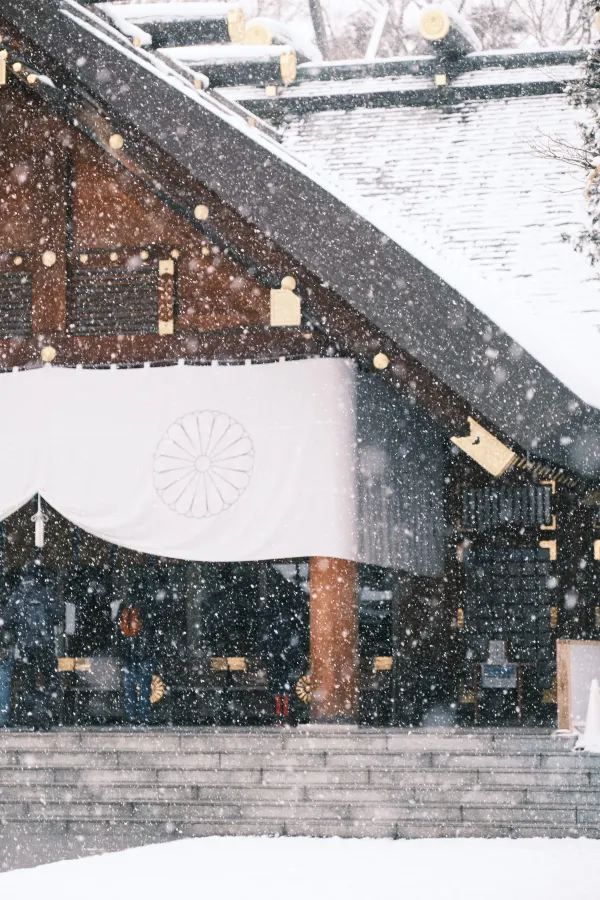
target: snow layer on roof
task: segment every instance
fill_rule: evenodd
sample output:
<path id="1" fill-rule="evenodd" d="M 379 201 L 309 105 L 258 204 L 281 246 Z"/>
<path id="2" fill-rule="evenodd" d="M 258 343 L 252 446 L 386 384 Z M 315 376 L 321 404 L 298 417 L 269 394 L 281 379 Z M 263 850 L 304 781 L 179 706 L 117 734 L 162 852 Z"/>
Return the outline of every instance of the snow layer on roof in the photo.
<path id="1" fill-rule="evenodd" d="M 269 62 L 279 59 L 283 53 L 293 52 L 291 46 L 278 45 L 211 44 L 202 44 L 190 46 L 162 48 L 159 52 L 164 56 L 181 63 L 193 66 L 206 62 L 213 64 L 226 64 L 250 62 Z"/>
<path id="2" fill-rule="evenodd" d="M 473 302 L 585 401 L 600 407 L 600 283 L 585 256 L 574 249 L 572 240 L 586 223 L 585 172 L 548 156 L 544 148 L 556 138 L 576 146 L 579 141 L 574 111 L 562 93 L 539 96 L 467 101 L 453 106 L 407 106 L 326 111 L 288 118 L 282 145 L 307 164 L 317 178 L 326 179 L 372 221 L 385 223 L 385 231 L 409 248 L 423 241 L 415 254 Z"/>
<path id="3" fill-rule="evenodd" d="M 138 22 L 164 22 L 201 20 L 222 17 L 226 18 L 228 11 L 235 9 L 246 8 L 250 6 L 242 0 L 238 2 L 198 2 L 194 0 L 187 2 L 177 2 L 170 0 L 170 2 L 131 3 L 105 2 L 97 5 L 110 15 L 122 19 Z"/>
<path id="4" fill-rule="evenodd" d="M 260 24 L 267 28 L 272 35 L 276 43 L 292 45 L 306 60 L 316 61 L 322 60 L 322 56 L 314 41 L 313 30 L 309 25 L 301 20 L 294 22 L 283 22 L 273 18 L 261 16 L 250 21 L 247 25 Z"/>
<path id="5" fill-rule="evenodd" d="M 238 3 L 210 2 L 197 2 L 197 0 L 190 0 L 190 2 L 123 3 L 115 2 L 103 2 L 94 5 L 104 13 L 121 33 L 130 38 L 137 39 L 141 46 L 148 47 L 152 45 L 152 36 L 139 25 L 162 22 L 197 21 L 221 17 L 226 18 L 229 10 L 249 7 L 243 1 Z"/>

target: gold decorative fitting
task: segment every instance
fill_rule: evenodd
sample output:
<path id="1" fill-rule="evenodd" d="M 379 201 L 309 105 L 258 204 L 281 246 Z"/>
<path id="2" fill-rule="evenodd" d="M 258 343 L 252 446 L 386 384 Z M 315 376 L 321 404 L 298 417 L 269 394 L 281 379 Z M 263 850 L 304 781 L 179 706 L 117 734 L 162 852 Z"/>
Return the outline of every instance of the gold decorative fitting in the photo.
<path id="1" fill-rule="evenodd" d="M 463 608 L 457 608 L 457 629 L 463 629 L 465 624 L 465 617 Z"/>
<path id="2" fill-rule="evenodd" d="M 600 11 L 597 11 L 594 16 L 593 22 L 594 24 L 595 29 L 600 32 Z"/>
<path id="3" fill-rule="evenodd" d="M 140 36 L 136 34 L 132 38 L 132 43 L 134 47 L 138 48 L 142 45 L 142 41 Z"/>
<path id="4" fill-rule="evenodd" d="M 44 266 L 49 268 L 55 265 L 57 259 L 56 252 L 49 250 L 43 252 L 42 257 L 42 262 Z"/>
<path id="5" fill-rule="evenodd" d="M 545 531 L 552 531 L 556 530 L 557 526 L 557 517 L 553 514 L 551 517 L 551 522 L 548 524 L 544 524 L 540 525 L 540 530 Z"/>
<path id="6" fill-rule="evenodd" d="M 463 691 L 460 697 L 460 703 L 464 705 L 471 704 L 475 704 L 477 700 L 476 692 L 472 691 Z"/>
<path id="7" fill-rule="evenodd" d="M 118 253 L 114 251 L 109 254 L 109 256 L 110 260 L 114 262 L 118 261 Z"/>
<path id="8" fill-rule="evenodd" d="M 295 81 L 297 74 L 297 57 L 295 51 L 291 50 L 281 54 L 280 59 L 280 71 L 282 82 L 287 86 Z"/>
<path id="9" fill-rule="evenodd" d="M 600 539 L 596 539 L 593 543 L 593 548 L 594 560 L 600 560 Z"/>
<path id="10" fill-rule="evenodd" d="M 79 255 L 79 261 L 84 264 L 88 263 L 89 259 L 89 255 L 87 253 L 83 253 Z"/>
<path id="11" fill-rule="evenodd" d="M 265 86 L 265 93 L 266 97 L 271 98 L 275 98 L 278 94 L 278 90 L 277 85 L 269 84 Z"/>
<path id="12" fill-rule="evenodd" d="M 180 258 L 180 250 L 175 248 L 171 250 L 170 256 L 174 259 L 176 260 Z"/>
<path id="13" fill-rule="evenodd" d="M 242 657 L 235 657 L 227 657 L 227 663 L 229 671 L 246 671 L 248 667 L 246 658 Z"/>
<path id="14" fill-rule="evenodd" d="M 159 262 L 159 269 L 158 267 L 159 276 L 163 276 L 167 275 L 172 276 L 175 274 L 175 266 L 174 259 L 160 259 Z"/>
<path id="15" fill-rule="evenodd" d="M 443 87 L 447 86 L 448 80 L 446 73 L 436 73 L 434 76 L 434 83 L 436 87 Z"/>
<path id="16" fill-rule="evenodd" d="M 160 336 L 166 336 L 174 334 L 174 321 L 172 318 L 168 320 L 159 320 L 158 327 L 158 332 Z"/>
<path id="17" fill-rule="evenodd" d="M 216 672 L 227 671 L 228 667 L 227 660 L 225 657 L 212 657 L 210 661 L 210 666 L 211 670 Z"/>
<path id="18" fill-rule="evenodd" d="M 245 15 L 243 9 L 239 8 L 228 10 L 227 17 L 227 23 L 229 38 L 232 43 L 241 43 L 244 41 L 245 33 Z"/>
<path id="19" fill-rule="evenodd" d="M 23 66 L 21 62 L 17 61 L 12 64 L 12 71 L 15 73 L 20 73 L 23 68 Z"/>
<path id="20" fill-rule="evenodd" d="M 244 44 L 265 46 L 272 44 L 273 36 L 269 28 L 260 21 L 251 20 L 246 26 L 243 41 Z"/>
<path id="21" fill-rule="evenodd" d="M 43 363 L 52 363 L 55 359 L 57 354 L 56 349 L 52 346 L 49 345 L 42 348 L 40 352 L 40 357 Z"/>
<path id="22" fill-rule="evenodd" d="M 310 674 L 306 674 L 301 676 L 295 686 L 295 692 L 300 701 L 306 704 L 310 704 L 312 697 L 312 680 Z"/>
<path id="23" fill-rule="evenodd" d="M 13 264 L 18 267 L 22 265 L 23 263 L 23 257 L 18 255 L 13 258 Z"/>
<path id="24" fill-rule="evenodd" d="M 557 628 L 558 624 L 558 607 L 552 606 L 550 609 L 550 627 L 553 629 Z"/>
<path id="25" fill-rule="evenodd" d="M 547 486 L 551 488 L 552 495 L 556 494 L 556 480 L 552 479 L 546 479 L 539 482 L 540 486 Z"/>
<path id="26" fill-rule="evenodd" d="M 164 698 L 166 691 L 166 686 L 160 675 L 152 674 L 150 700 L 151 704 L 155 704 L 159 702 Z"/>
<path id="27" fill-rule="evenodd" d="M 38 80 L 38 76 L 35 73 L 31 72 L 27 74 L 26 80 L 28 84 L 32 85 L 36 84 Z"/>
<path id="28" fill-rule="evenodd" d="M 373 662 L 373 672 L 391 671 L 393 667 L 393 656 L 375 656 Z"/>
<path id="29" fill-rule="evenodd" d="M 6 66 L 8 54 L 6 50 L 0 50 L 0 86 L 6 84 L 7 77 L 6 72 Z"/>
<path id="30" fill-rule="evenodd" d="M 295 291 L 297 284 L 296 279 L 292 276 L 288 275 L 283 278 L 281 282 L 281 288 L 286 290 Z"/>
<path id="31" fill-rule="evenodd" d="M 556 539 L 539 541 L 539 548 L 548 550 L 550 560 L 554 562 L 557 558 L 557 543 Z"/>
<path id="32" fill-rule="evenodd" d="M 298 327 L 301 323 L 301 301 L 299 296 L 295 294 L 293 288 L 284 286 L 293 284 L 296 288 L 296 280 L 291 276 L 287 276 L 282 280 L 280 289 L 272 289 L 270 292 L 270 324 L 274 327 Z"/>
<path id="33" fill-rule="evenodd" d="M 203 204 L 198 204 L 194 209 L 194 216 L 197 220 L 204 221 L 208 219 L 209 215 L 209 207 Z"/>
<path id="34" fill-rule="evenodd" d="M 59 657 L 57 660 L 57 672 L 91 671 L 92 666 L 90 658 L 80 657 Z"/>
<path id="35" fill-rule="evenodd" d="M 123 136 L 117 133 L 114 133 L 110 135 L 108 142 L 110 148 L 117 151 L 122 149 L 124 145 L 124 141 Z"/>
<path id="36" fill-rule="evenodd" d="M 432 5 L 423 10 L 420 18 L 419 29 L 422 37 L 429 41 L 439 41 L 444 39 L 449 33 L 451 24 L 449 15 L 439 6 Z"/>
<path id="37" fill-rule="evenodd" d="M 498 477 L 505 473 L 514 463 L 517 458 L 517 454 L 500 441 L 470 416 L 467 420 L 471 432 L 466 436 L 451 436 L 451 441 L 494 477 Z"/>
<path id="38" fill-rule="evenodd" d="M 140 258 L 145 261 L 149 259 L 149 254 L 148 250 L 143 249 L 140 253 Z"/>
<path id="39" fill-rule="evenodd" d="M 375 369 L 380 370 L 385 370 L 389 366 L 390 362 L 389 358 L 386 354 L 382 352 L 378 352 L 373 358 L 372 362 Z"/>

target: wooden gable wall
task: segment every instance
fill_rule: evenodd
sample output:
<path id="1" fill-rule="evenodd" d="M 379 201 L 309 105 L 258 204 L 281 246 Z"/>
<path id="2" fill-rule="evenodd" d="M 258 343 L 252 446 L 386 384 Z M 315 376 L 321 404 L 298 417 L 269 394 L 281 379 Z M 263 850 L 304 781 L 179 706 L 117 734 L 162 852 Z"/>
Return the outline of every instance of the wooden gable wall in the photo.
<path id="1" fill-rule="evenodd" d="M 57 362 L 93 362 L 157 360 L 198 355 L 229 357 L 314 352 L 313 337 L 294 329 L 270 328 L 270 289 L 254 280 L 247 270 L 149 191 L 117 162 L 75 129 L 54 116 L 37 97 L 27 95 L 20 87 L 7 87 L 0 94 L 3 122 L 2 153 L 0 157 L 0 360 L 3 368 L 37 358 L 41 344 L 51 344 L 59 351 Z M 156 288 L 156 316 L 148 316 L 153 284 Z M 23 310 L 24 296 L 30 291 L 30 311 Z"/>

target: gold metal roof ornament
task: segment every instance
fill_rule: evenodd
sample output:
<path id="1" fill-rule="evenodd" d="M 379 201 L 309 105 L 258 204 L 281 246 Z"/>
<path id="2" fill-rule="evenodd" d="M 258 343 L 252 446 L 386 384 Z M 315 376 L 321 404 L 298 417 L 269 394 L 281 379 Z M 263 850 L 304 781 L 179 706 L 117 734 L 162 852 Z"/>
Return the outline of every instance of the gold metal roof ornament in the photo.
<path id="1" fill-rule="evenodd" d="M 517 461 L 517 454 L 484 428 L 481 424 L 469 416 L 467 420 L 469 425 L 469 434 L 465 436 L 451 436 L 451 441 L 476 462 L 493 476 L 498 477 L 504 474 Z"/>

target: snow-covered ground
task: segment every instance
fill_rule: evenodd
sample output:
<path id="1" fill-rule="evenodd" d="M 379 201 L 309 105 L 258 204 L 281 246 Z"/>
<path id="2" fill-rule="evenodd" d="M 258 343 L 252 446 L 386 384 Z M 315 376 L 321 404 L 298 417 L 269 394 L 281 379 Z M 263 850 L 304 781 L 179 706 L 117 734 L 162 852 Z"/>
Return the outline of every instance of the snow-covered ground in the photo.
<path id="1" fill-rule="evenodd" d="M 108 900 L 134 899 L 159 900 L 229 897 L 242 897 L 246 900 L 365 900 L 370 897 L 410 900 L 565 900 L 568 896 L 585 900 L 600 897 L 600 843 L 592 840 L 509 839 L 403 840 L 359 840 L 292 838 L 223 838 L 213 837 L 149 846 L 118 853 L 0 874 L 0 900 Z"/>

